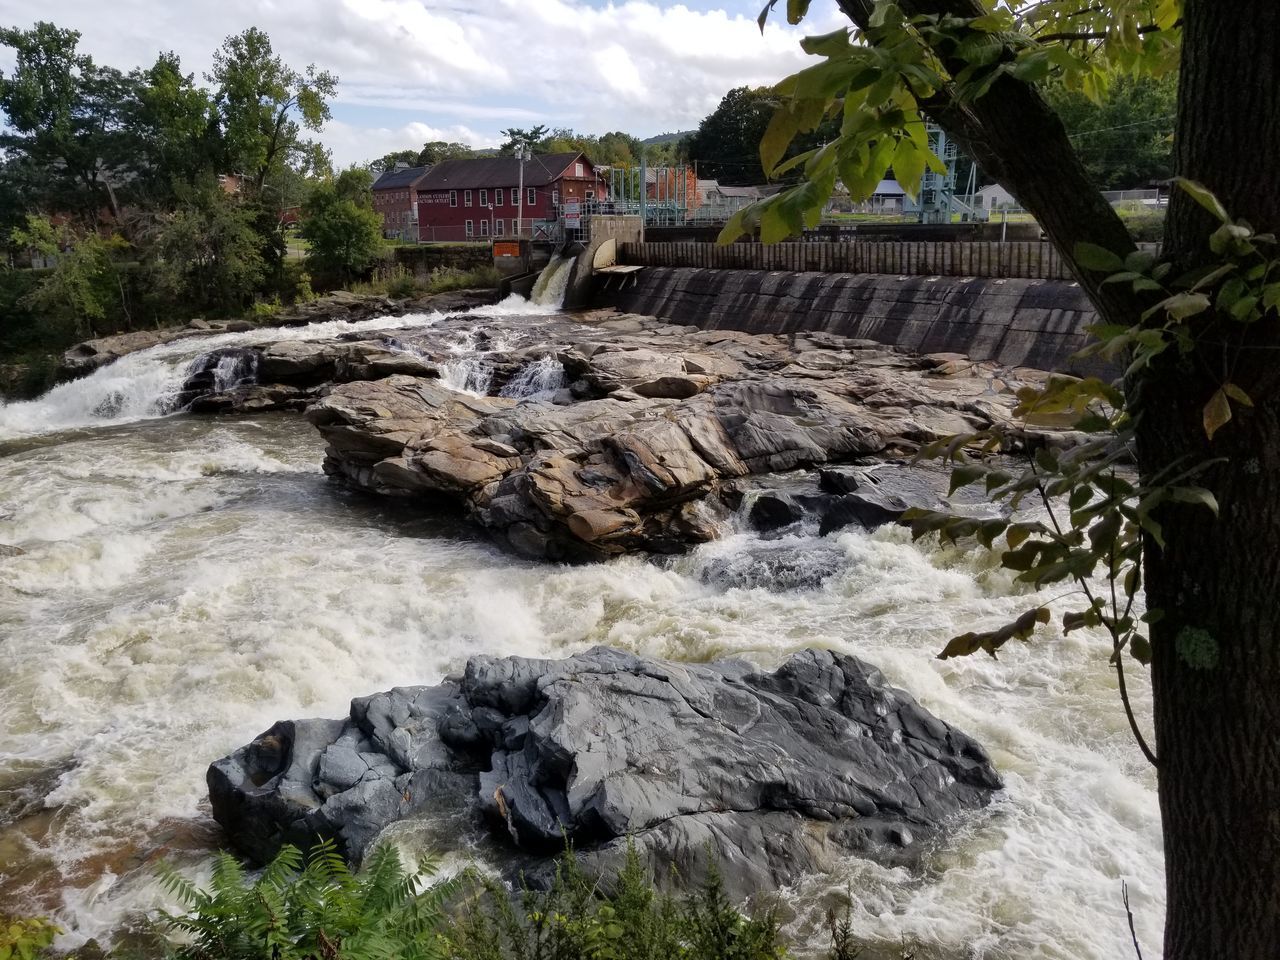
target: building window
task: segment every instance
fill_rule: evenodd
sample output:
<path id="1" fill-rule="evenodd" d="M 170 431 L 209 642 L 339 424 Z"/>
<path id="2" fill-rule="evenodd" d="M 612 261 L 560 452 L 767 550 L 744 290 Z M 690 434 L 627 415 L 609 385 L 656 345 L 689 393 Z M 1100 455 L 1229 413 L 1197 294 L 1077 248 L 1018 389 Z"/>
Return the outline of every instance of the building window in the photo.
<path id="1" fill-rule="evenodd" d="M 519 195 L 518 188 L 510 188 L 510 204 L 513 206 L 519 206 Z"/>
<path id="2" fill-rule="evenodd" d="M 465 235 L 469 237 L 474 236 L 474 226 L 472 220 L 469 219 L 465 221 Z"/>
<path id="3" fill-rule="evenodd" d="M 479 200 L 481 207 L 487 207 L 488 203 L 488 190 L 482 187 L 479 191 Z"/>
<path id="4" fill-rule="evenodd" d="M 450 207 L 457 207 L 457 192 L 454 190 L 449 190 L 449 203 Z"/>
<path id="5" fill-rule="evenodd" d="M 503 206 L 504 194 L 504 190 L 500 188 L 494 191 L 494 204 L 499 207 Z"/>
<path id="6" fill-rule="evenodd" d="M 471 207 L 473 204 L 472 190 L 467 189 L 464 193 L 464 205 L 467 207 Z"/>
<path id="7" fill-rule="evenodd" d="M 585 198 L 588 200 L 593 200 L 595 195 L 594 190 L 589 189 L 585 191 Z"/>
<path id="8" fill-rule="evenodd" d="M 584 176 L 584 168 L 582 162 L 576 162 L 574 166 L 574 176 L 580 178 Z"/>
<path id="9" fill-rule="evenodd" d="M 488 236 L 489 230 L 489 222 L 482 219 L 480 222 L 480 236 Z"/>
<path id="10" fill-rule="evenodd" d="M 537 199 L 537 193 L 536 188 L 529 187 L 527 191 L 526 203 L 531 206 L 536 205 Z"/>
<path id="11" fill-rule="evenodd" d="M 504 221 L 503 219 L 496 219 L 494 227 L 494 237 L 502 236 L 505 234 Z"/>

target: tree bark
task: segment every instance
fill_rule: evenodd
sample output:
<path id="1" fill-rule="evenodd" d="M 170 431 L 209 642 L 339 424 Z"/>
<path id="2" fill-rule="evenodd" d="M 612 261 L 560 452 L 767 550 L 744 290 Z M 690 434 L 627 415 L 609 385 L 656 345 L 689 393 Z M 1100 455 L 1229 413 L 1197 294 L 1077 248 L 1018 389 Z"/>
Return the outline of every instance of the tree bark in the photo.
<path id="1" fill-rule="evenodd" d="M 1153 686 L 1167 885 L 1166 960 L 1271 960 L 1280 951 L 1280 593 L 1280 331 L 1274 313 L 1251 328 L 1216 316 L 1202 322 L 1198 349 L 1188 358 L 1168 356 L 1137 384 L 1139 467 L 1148 478 L 1170 463 L 1195 464 L 1226 457 L 1199 481 L 1216 493 L 1222 515 L 1184 506 L 1159 510 L 1166 545 L 1146 544 L 1148 606 L 1166 613 L 1153 629 Z M 1280 185 L 1273 159 L 1280 156 L 1280 6 L 1273 0 L 1186 0 L 1175 163 L 1180 175 L 1208 185 L 1230 212 L 1264 231 L 1280 229 Z M 1165 253 L 1186 267 L 1210 261 L 1206 239 L 1218 222 L 1180 190 L 1168 211 Z M 1233 405 L 1234 418 L 1208 441 L 1201 418 L 1205 402 L 1228 379 L 1252 396 L 1254 409 Z"/>
<path id="2" fill-rule="evenodd" d="M 1280 549 L 1280 320 L 1274 312 L 1250 329 L 1223 317 L 1196 318 L 1197 348 L 1185 358 L 1170 350 L 1127 388 L 1137 417 L 1138 471 L 1148 483 L 1173 463 L 1181 469 L 1223 458 L 1196 481 L 1216 493 L 1222 515 L 1215 517 L 1203 507 L 1173 504 L 1157 510 L 1165 545 L 1147 539 L 1145 575 L 1148 606 L 1165 614 L 1152 628 L 1154 706 L 1167 891 L 1164 960 L 1271 960 L 1280 954 Z M 1280 232 L 1280 4 L 1273 0 L 1185 0 L 1175 157 L 1178 174 L 1209 186 L 1231 213 L 1263 231 Z M 1120 253 L 1133 247 L 1117 216 L 1089 182 L 1061 125 L 1033 87 L 1004 76 L 978 102 L 961 103 L 944 91 L 923 107 L 1032 212 L 1069 262 L 1078 242 L 1088 241 Z M 1165 254 L 1185 269 L 1210 261 L 1207 239 L 1217 222 L 1182 191 L 1175 191 L 1167 222 Z M 1102 287 L 1101 276 L 1075 271 L 1104 319 L 1129 325 L 1138 322 L 1140 306 L 1116 284 Z M 1251 396 L 1253 409 L 1233 405 L 1234 418 L 1209 441 L 1203 426 L 1203 408 L 1214 392 L 1229 380 Z M 899 0 L 906 13 L 974 17 L 984 12 L 977 0 Z M 872 0 L 840 0 L 841 9 L 860 27 L 867 26 Z"/>

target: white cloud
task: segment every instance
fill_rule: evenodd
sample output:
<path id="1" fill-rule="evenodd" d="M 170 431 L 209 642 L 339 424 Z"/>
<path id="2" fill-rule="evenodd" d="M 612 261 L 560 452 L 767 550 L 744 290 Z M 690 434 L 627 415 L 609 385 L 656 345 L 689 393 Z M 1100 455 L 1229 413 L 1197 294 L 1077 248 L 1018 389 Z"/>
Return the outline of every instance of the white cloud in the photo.
<path id="1" fill-rule="evenodd" d="M 435 141 L 460 142 L 476 148 L 499 146 L 499 140 L 463 126 L 437 127 L 415 121 L 398 127 L 381 127 L 359 126 L 335 120 L 326 125 L 323 139 L 333 153 L 335 164 L 341 166 L 354 162 L 377 158 L 393 151 L 419 146 L 424 143 Z"/>
<path id="2" fill-rule="evenodd" d="M 28 0 L 0 0 L 0 23 L 27 24 L 42 14 L 83 32 L 82 47 L 102 62 L 127 67 L 148 62 L 162 49 L 178 52 L 187 70 L 204 73 L 221 38 L 255 24 L 269 33 L 278 52 L 293 65 L 313 63 L 339 74 L 343 123 L 331 123 L 322 136 L 340 163 L 376 156 L 388 137 L 416 130 L 466 130 L 468 137 L 451 133 L 446 138 L 492 144 L 503 127 L 541 122 L 595 133 L 620 128 L 639 135 L 694 126 L 730 87 L 774 82 L 805 63 L 797 41 L 802 34 L 826 32 L 841 22 L 833 4 L 819 5 L 803 28 L 791 28 L 776 14 L 761 35 L 753 15 L 636 0 L 594 7 L 583 0 L 445 0 L 315 0 L 306 4 L 276 0 L 112 0 L 60 0 L 56 13 L 33 10 Z M 413 111 L 392 118 L 385 110 Z M 370 115 L 368 126 L 361 130 L 361 114 Z M 734 5 L 754 9 L 761 0 Z"/>

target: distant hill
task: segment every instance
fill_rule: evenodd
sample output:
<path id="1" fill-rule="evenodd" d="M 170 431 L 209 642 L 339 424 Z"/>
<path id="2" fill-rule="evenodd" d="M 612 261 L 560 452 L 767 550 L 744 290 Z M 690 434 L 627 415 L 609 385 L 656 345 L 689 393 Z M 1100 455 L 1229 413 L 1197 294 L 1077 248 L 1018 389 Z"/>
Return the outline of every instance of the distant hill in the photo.
<path id="1" fill-rule="evenodd" d="M 688 131 L 681 131 L 664 133 L 640 140 L 641 145 L 655 145 L 677 141 L 689 136 L 697 131 L 690 130 Z"/>

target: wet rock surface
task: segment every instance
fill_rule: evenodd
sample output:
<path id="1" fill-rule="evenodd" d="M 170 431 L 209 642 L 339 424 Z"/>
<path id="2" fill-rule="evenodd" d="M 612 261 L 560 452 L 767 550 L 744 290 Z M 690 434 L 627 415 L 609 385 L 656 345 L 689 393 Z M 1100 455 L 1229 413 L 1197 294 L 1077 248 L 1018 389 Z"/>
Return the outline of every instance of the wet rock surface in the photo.
<path id="1" fill-rule="evenodd" d="M 623 855 L 628 837 L 662 877 L 673 864 L 686 879 L 700 875 L 708 848 L 733 869 L 725 874 L 737 894 L 768 892 L 853 851 L 893 864 L 911 863 L 929 841 L 963 815 L 983 807 L 1002 783 L 978 743 L 927 712 L 907 694 L 888 685 L 878 670 L 855 658 L 817 649 L 796 654 L 770 674 L 739 660 L 696 665 L 650 659 L 604 647 L 564 660 L 473 657 L 462 674 L 436 686 L 401 688 L 353 700 L 348 719 L 283 721 L 209 769 L 208 780 L 214 815 L 236 848 L 263 862 L 284 842 L 307 843 L 317 836 L 333 836 L 352 859 L 360 859 L 386 825 L 406 819 L 449 816 L 478 819 L 535 868 L 570 839 L 588 869 L 611 869 Z"/>
<path id="2" fill-rule="evenodd" d="M 458 311 L 494 302 L 497 292 L 490 290 L 462 290 L 404 300 L 339 291 L 285 309 L 261 327 L 265 337 L 274 328 L 286 328 L 333 321 L 357 322 L 379 316 L 392 316 L 437 310 L 447 312 Z M 87 374 L 130 353 L 177 340 L 253 330 L 254 325 L 244 320 L 210 321 L 198 318 L 182 326 L 128 332 L 84 341 L 75 345 L 64 352 L 58 372 L 59 379 L 73 379 Z"/>
<path id="3" fill-rule="evenodd" d="M 1015 443 L 1043 443 L 1045 436 L 1020 433 L 1010 420 L 1015 388 L 1040 378 L 1035 371 L 1004 371 L 992 364 L 941 362 L 823 333 L 788 338 L 673 326 L 647 317 L 605 315 L 543 318 L 463 318 L 389 338 L 306 344 L 306 356 L 339 382 L 322 389 L 305 414 L 327 440 L 326 473 L 380 495 L 445 498 L 461 508 L 501 543 L 524 556 L 553 560 L 591 560 L 634 551 L 673 553 L 717 537 L 724 519 L 735 509 L 733 490 L 746 478 L 854 462 L 866 467 L 856 489 L 833 491 L 849 498 L 829 529 L 857 521 L 868 527 L 893 519 L 910 505 L 939 502 L 930 480 L 916 485 L 870 470 L 872 461 L 906 454 L 939 437 L 1004 423 Z M 526 381 L 531 365 L 559 362 L 563 387 L 534 396 L 511 395 L 506 385 Z M 784 499 L 759 504 L 753 523 L 782 527 L 817 507 Z M 470 336 L 467 379 L 458 378 L 458 340 Z M 262 356 L 290 355 L 293 348 L 276 343 Z M 386 375 L 395 363 L 424 367 Z M 822 490 L 824 509 L 834 509 L 831 489 Z"/>

